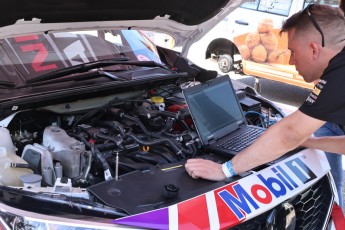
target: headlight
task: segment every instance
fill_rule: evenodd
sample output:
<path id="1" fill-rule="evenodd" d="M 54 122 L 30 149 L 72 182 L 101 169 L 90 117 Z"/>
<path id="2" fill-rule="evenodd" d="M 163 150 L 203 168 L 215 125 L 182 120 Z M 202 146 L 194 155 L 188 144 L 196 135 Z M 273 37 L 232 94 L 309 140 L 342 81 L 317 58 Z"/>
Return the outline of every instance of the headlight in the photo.
<path id="1" fill-rule="evenodd" d="M 67 218 L 44 215 L 24 211 L 17 209 L 12 208 L 6 205 L 0 204 L 0 229 L 9 230 L 52 230 L 50 229 L 59 230 L 81 230 L 85 229 L 89 230 L 120 229 L 129 229 L 128 227 L 120 226 L 112 224 L 112 220 L 107 219 L 101 220 L 104 222 L 100 222 L 100 219 L 94 222 L 90 221 L 90 218 L 86 221 L 78 219 L 71 219 Z"/>

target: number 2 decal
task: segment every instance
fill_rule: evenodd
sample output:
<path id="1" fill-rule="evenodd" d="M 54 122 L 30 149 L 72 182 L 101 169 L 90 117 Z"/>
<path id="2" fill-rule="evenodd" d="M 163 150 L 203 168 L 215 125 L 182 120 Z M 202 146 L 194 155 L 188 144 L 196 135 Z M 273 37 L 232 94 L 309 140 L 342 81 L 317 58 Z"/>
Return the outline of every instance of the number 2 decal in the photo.
<path id="1" fill-rule="evenodd" d="M 44 61 L 47 59 L 48 53 L 47 49 L 46 48 L 43 43 L 36 43 L 38 44 L 34 44 L 24 45 L 20 47 L 23 52 L 35 51 L 37 52 L 31 64 L 33 69 L 37 72 L 54 69 L 57 69 L 57 65 L 53 64 L 43 65 Z M 39 38 L 36 36 L 25 36 L 23 37 L 19 37 L 15 38 L 16 42 L 22 42 L 32 40 L 36 40 Z"/>

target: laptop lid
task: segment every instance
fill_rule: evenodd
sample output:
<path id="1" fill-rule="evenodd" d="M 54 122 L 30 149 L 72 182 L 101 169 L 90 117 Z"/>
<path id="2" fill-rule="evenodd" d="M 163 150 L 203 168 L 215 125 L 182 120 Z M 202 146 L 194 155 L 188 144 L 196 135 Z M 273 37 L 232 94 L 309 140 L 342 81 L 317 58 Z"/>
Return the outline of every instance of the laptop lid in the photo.
<path id="1" fill-rule="evenodd" d="M 240 128 L 240 126 L 247 123 L 230 79 L 228 75 L 219 77 L 205 83 L 188 88 L 183 91 L 188 107 L 197 130 L 203 144 L 208 145 L 211 141 L 215 141 Z"/>

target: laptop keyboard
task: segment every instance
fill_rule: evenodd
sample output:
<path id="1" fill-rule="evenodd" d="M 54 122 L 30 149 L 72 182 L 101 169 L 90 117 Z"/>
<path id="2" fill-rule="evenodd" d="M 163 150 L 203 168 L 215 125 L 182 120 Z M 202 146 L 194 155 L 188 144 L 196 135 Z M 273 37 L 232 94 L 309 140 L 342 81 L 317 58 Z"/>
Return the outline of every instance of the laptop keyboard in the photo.
<path id="1" fill-rule="evenodd" d="M 257 139 L 265 130 L 253 128 L 251 127 L 246 127 L 243 129 L 237 134 L 225 140 L 223 140 L 219 143 L 216 145 L 219 147 L 231 150 L 232 151 L 238 152 L 250 145 L 253 141 Z"/>

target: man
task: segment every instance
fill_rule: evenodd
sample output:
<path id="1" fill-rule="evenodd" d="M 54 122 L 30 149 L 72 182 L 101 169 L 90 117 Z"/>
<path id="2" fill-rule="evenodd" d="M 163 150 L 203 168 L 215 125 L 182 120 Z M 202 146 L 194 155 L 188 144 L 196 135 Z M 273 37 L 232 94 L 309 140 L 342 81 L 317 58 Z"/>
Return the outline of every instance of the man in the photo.
<path id="1" fill-rule="evenodd" d="M 304 104 L 296 111 L 269 128 L 257 141 L 227 162 L 222 165 L 208 160 L 200 159 L 192 159 L 188 160 L 185 166 L 188 173 L 194 178 L 202 178 L 212 180 L 221 180 L 249 170 L 253 168 L 276 159 L 303 143 L 316 130 L 328 121 L 338 124 L 345 125 L 345 91 L 342 89 L 345 84 L 345 43 L 345 19 L 342 11 L 338 8 L 334 8 L 324 5 L 311 5 L 302 11 L 290 17 L 284 24 L 282 28 L 282 32 L 288 32 L 288 42 L 291 53 L 290 64 L 294 65 L 306 82 L 311 82 L 320 79 L 315 89 L 310 95 Z"/>
<path id="2" fill-rule="evenodd" d="M 333 177 L 337 190 L 339 198 L 339 203 L 343 205 L 343 185 L 344 175 L 343 177 L 344 171 L 343 173 L 342 155 L 338 154 L 334 154 L 336 153 L 325 150 L 325 153 L 331 167 L 331 173 Z M 325 124 L 317 130 L 314 134 L 316 137 L 329 136 L 340 136 L 344 135 L 344 130 L 342 126 L 331 122 L 328 122 Z M 344 13 L 345 5 L 345 1 L 341 0 L 339 3 L 339 7 Z"/>
<path id="3" fill-rule="evenodd" d="M 326 136 L 322 135 L 322 137 L 311 137 L 305 142 L 302 145 L 309 148 L 319 149 L 328 152 L 343 154 L 345 155 L 345 136 L 341 135 L 337 136 Z M 344 12 L 345 12 L 345 0 L 341 0 L 339 6 L 340 9 Z"/>

